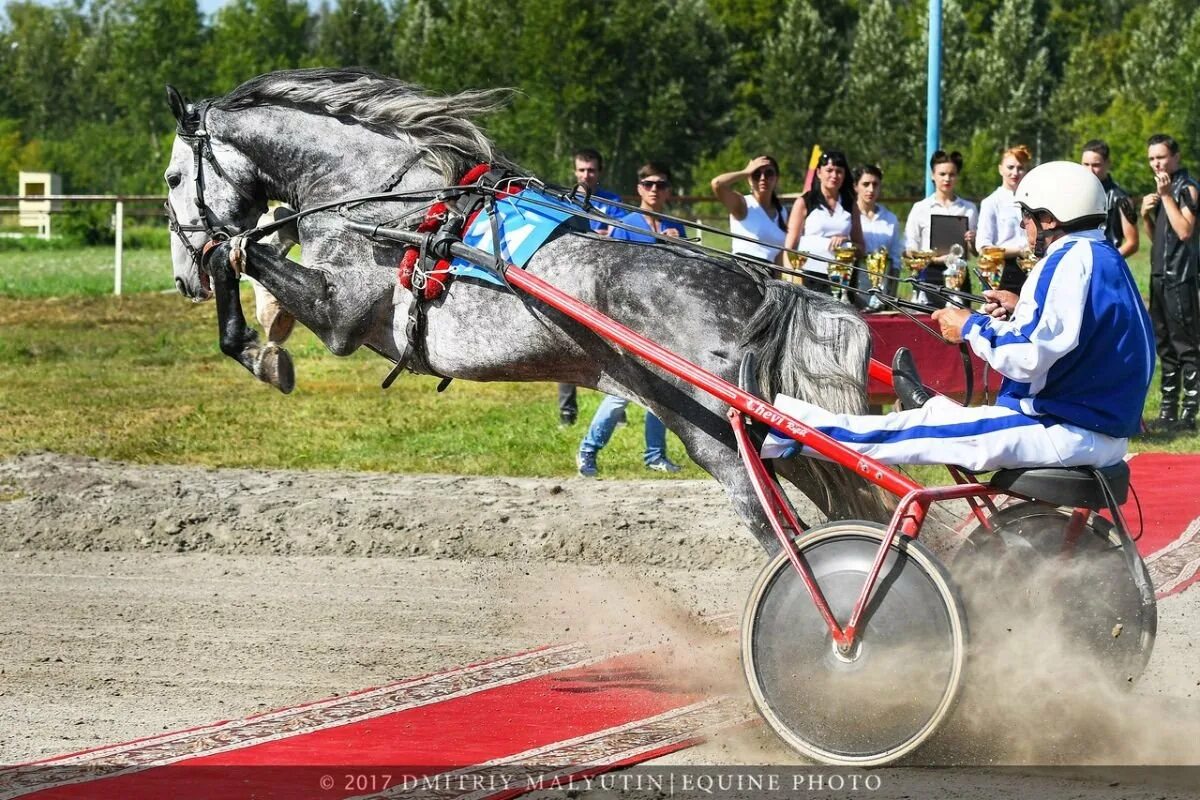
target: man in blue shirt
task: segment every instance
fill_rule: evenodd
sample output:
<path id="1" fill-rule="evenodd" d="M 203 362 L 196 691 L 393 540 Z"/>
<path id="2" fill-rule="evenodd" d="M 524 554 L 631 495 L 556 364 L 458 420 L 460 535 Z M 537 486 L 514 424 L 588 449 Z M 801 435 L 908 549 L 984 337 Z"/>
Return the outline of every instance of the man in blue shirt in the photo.
<path id="1" fill-rule="evenodd" d="M 655 237 L 627 229 L 635 228 L 673 237 L 681 237 L 685 235 L 685 230 L 682 224 L 672 220 L 660 220 L 653 214 L 662 214 L 671 197 L 672 192 L 670 171 L 666 166 L 653 162 L 648 162 L 639 169 L 637 189 L 641 210 L 628 213 L 619 219 L 621 226 L 613 226 L 609 235 L 615 239 L 647 243 L 658 241 Z M 650 215 L 644 214 L 642 211 L 654 212 Z"/>
<path id="2" fill-rule="evenodd" d="M 947 307 L 933 315 L 948 340 L 965 342 L 1005 378 L 995 406 L 963 407 L 942 396 L 929 398 L 902 350 L 894 363 L 895 386 L 905 410 L 885 416 L 835 414 L 803 401 L 780 395 L 775 404 L 824 433 L 871 457 L 893 464 L 955 464 L 977 472 L 1006 468 L 1045 466 L 1109 466 L 1124 458 L 1129 437 L 1139 432 L 1142 411 L 1154 369 L 1154 337 L 1151 321 L 1126 263 L 1101 230 L 1107 215 L 1107 196 L 1099 180 L 1084 166 L 1067 162 L 1047 162 L 1028 173 L 1015 192 L 1029 244 L 1040 258 L 1018 296 L 1001 290 L 984 293 L 992 302 L 979 312 Z M 798 450 L 794 441 L 771 433 L 762 453 L 769 458 L 790 455 Z"/>
<path id="3" fill-rule="evenodd" d="M 611 205 L 610 201 L 620 201 L 620 196 L 599 186 L 604 169 L 604 161 L 602 155 L 594 148 L 582 148 L 573 153 L 574 169 L 574 177 L 577 187 L 582 187 L 590 196 L 590 202 L 594 211 L 602 215 L 615 218 L 621 217 L 625 212 L 617 206 Z M 558 403 L 561 426 L 570 426 L 575 424 L 578 413 L 576 386 L 561 382 L 558 386 Z M 590 220 L 589 224 L 592 230 L 601 235 L 609 235 L 610 226 L 598 220 Z"/>
<path id="4" fill-rule="evenodd" d="M 604 170 L 603 156 L 597 150 L 590 148 L 583 148 L 574 152 L 574 175 L 577 186 L 582 187 L 590 193 L 591 203 L 596 212 L 606 216 L 617 218 L 623 215 L 624 211 L 607 201 L 620 201 L 620 196 L 611 191 L 601 188 L 599 184 Z M 609 235 L 609 226 L 597 220 L 590 220 L 592 230 L 603 235 Z"/>
<path id="5" fill-rule="evenodd" d="M 649 232 L 672 237 L 684 236 L 683 225 L 673 220 L 662 220 L 642 212 L 662 213 L 671 195 L 671 180 L 669 168 L 651 161 L 639 168 L 637 189 L 640 200 L 640 210 L 622 216 L 609 234 L 612 239 L 643 243 L 653 243 L 657 241 Z M 629 400 L 608 394 L 603 400 L 593 418 L 577 454 L 578 473 L 584 477 L 596 477 L 598 473 L 597 457 L 601 449 L 606 446 L 619 422 L 623 419 Z M 650 470 L 668 473 L 680 472 L 680 467 L 667 458 L 665 425 L 651 412 L 646 411 L 644 465 Z"/>

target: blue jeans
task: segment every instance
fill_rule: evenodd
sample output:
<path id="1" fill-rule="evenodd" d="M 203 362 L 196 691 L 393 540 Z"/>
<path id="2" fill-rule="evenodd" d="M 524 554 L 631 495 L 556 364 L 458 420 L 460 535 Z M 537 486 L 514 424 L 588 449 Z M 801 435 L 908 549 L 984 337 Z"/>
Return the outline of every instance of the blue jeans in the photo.
<path id="1" fill-rule="evenodd" d="M 587 433 L 580 447 L 580 452 L 597 453 L 607 445 L 620 417 L 620 413 L 630 402 L 623 398 L 607 394 L 596 412 L 591 422 Z M 650 464 L 666 456 L 666 430 L 663 422 L 651 412 L 647 410 L 645 426 L 645 442 L 644 463 Z"/>

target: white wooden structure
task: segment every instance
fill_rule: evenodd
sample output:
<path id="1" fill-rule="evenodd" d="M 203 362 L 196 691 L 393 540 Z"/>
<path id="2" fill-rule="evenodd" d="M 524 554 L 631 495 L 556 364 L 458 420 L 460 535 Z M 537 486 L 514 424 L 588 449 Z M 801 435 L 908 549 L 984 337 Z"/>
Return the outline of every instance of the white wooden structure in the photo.
<path id="1" fill-rule="evenodd" d="M 50 238 L 51 213 L 61 210 L 61 200 L 33 199 L 62 194 L 62 177 L 56 173 L 19 171 L 19 181 L 18 224 L 22 227 L 38 228 L 38 235 L 42 238 Z"/>

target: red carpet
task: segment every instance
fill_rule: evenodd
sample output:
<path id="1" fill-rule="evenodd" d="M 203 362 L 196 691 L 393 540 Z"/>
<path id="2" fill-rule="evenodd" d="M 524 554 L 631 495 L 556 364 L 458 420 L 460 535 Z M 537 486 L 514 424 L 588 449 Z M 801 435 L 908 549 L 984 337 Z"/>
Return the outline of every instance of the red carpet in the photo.
<path id="1" fill-rule="evenodd" d="M 1159 597 L 1179 592 L 1196 582 L 1200 574 L 1200 456 L 1157 453 L 1144 453 L 1131 457 L 1132 489 L 1128 502 L 1121 509 L 1135 536 L 1141 527 L 1142 533 L 1137 542 L 1139 550 L 1146 561 Z"/>
<path id="2" fill-rule="evenodd" d="M 0 771 L 0 798 L 157 800 L 161 798 L 209 800 L 232 798 L 327 799 L 375 795 L 385 790 L 441 797 L 510 797 L 553 779 L 594 774 L 668 753 L 696 742 L 706 732 L 746 722 L 747 714 L 725 698 L 708 698 L 674 689 L 657 668 L 659 660 L 651 650 L 594 659 L 581 644 L 553 647 L 295 708 L 103 748 Z"/>

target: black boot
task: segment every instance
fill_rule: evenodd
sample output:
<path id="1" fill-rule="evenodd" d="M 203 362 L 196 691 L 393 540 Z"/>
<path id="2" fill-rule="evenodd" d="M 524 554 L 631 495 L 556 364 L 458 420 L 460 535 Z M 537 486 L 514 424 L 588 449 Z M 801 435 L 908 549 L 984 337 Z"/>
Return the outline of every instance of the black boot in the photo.
<path id="1" fill-rule="evenodd" d="M 1148 426 L 1149 430 L 1156 433 L 1162 433 L 1174 431 L 1178 423 L 1178 405 L 1180 389 L 1180 375 L 1178 371 L 1164 371 L 1161 376 L 1160 390 L 1161 394 L 1160 409 L 1158 418 Z"/>
<path id="2" fill-rule="evenodd" d="M 907 348 L 901 347 L 895 353 L 892 364 L 893 388 L 902 409 L 909 410 L 922 407 L 931 397 L 931 392 L 925 387 L 918 374 L 912 354 Z"/>
<path id="3" fill-rule="evenodd" d="M 1185 367 L 1182 371 L 1182 399 L 1180 417 L 1174 429 L 1183 432 L 1195 431 L 1197 427 L 1197 415 L 1200 410 L 1200 371 L 1195 367 Z"/>

